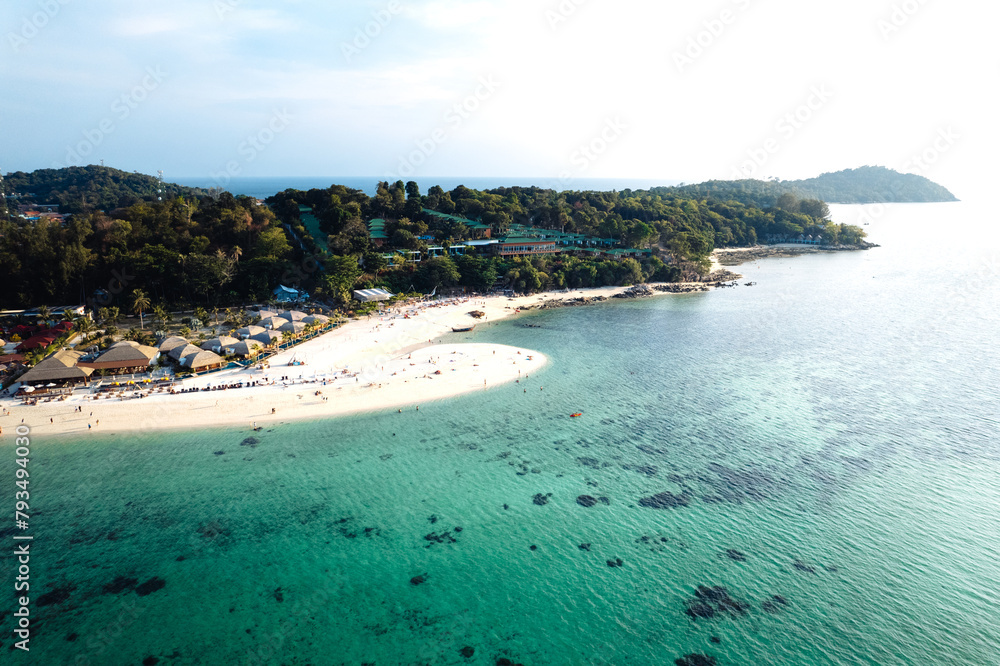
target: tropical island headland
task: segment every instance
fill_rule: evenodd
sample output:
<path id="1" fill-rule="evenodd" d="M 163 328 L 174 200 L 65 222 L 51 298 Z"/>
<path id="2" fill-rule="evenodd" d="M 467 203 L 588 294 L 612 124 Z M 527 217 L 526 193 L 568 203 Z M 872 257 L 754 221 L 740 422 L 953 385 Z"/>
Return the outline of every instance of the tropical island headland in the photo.
<path id="1" fill-rule="evenodd" d="M 423 194 L 416 182 L 379 183 L 374 197 L 344 186 L 279 192 L 264 200 L 167 184 L 156 178 L 94 166 L 6 175 L 0 217 L 0 278 L 7 287 L 0 295 L 3 388 L 35 406 L 45 396 L 63 402 L 78 391 L 147 396 L 127 409 L 149 427 L 159 410 L 197 409 L 210 388 L 231 387 L 224 423 L 336 414 L 430 400 L 517 380 L 546 361 L 536 351 L 453 342 L 441 336 L 474 327 L 470 311 L 492 321 L 533 307 L 587 303 L 611 297 L 694 291 L 729 284 L 741 277 L 721 267 L 738 263 L 738 255 L 712 252 L 764 244 L 788 250 L 828 251 L 871 248 L 861 227 L 832 223 L 826 202 L 760 181 L 601 192 L 557 192 L 536 187 L 430 189 Z M 244 402 L 249 395 L 268 395 L 275 412 Z M 334 395 L 319 388 L 300 396 L 302 385 L 331 385 L 343 378 Z M 656 282 L 657 288 L 623 293 L 623 286 Z M 426 387 L 413 391 L 419 368 Z M 74 427 L 91 426 L 81 415 Z"/>

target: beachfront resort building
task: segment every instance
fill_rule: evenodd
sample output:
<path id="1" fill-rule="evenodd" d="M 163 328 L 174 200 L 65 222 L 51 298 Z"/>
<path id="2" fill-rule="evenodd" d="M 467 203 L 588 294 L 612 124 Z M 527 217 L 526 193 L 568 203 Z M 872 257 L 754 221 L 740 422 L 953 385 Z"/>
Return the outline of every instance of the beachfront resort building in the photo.
<path id="1" fill-rule="evenodd" d="M 148 371 L 161 355 L 161 349 L 144 345 L 131 341 L 121 341 L 114 344 L 92 361 L 84 362 L 79 362 L 79 367 L 99 370 L 110 371 L 114 374 L 121 374 L 142 373 Z"/>
<path id="2" fill-rule="evenodd" d="M 201 350 L 210 351 L 221 354 L 232 354 L 230 350 L 239 342 L 236 338 L 224 335 L 207 340 L 200 345 Z"/>
<path id="3" fill-rule="evenodd" d="M 56 352 L 37 364 L 19 379 L 22 385 L 34 388 L 39 387 L 52 388 L 69 386 L 87 383 L 95 369 L 76 365 L 84 353 L 68 350 L 64 350 Z"/>
<path id="4" fill-rule="evenodd" d="M 546 254 L 554 254 L 560 251 L 554 240 L 544 239 L 532 237 L 506 237 L 493 246 L 495 252 L 500 256 L 528 256 Z"/>
<path id="5" fill-rule="evenodd" d="M 182 358 L 181 365 L 190 369 L 194 372 L 201 372 L 220 368 L 226 363 L 223 358 L 211 351 L 198 350 L 197 352 L 189 355 Z"/>
<path id="6" fill-rule="evenodd" d="M 274 289 L 273 293 L 275 301 L 282 303 L 303 301 L 308 300 L 309 296 L 307 292 L 282 285 L 280 285 Z"/>
<path id="7" fill-rule="evenodd" d="M 353 293 L 355 299 L 362 302 L 377 302 L 386 301 L 392 298 L 395 295 L 383 289 L 365 289 L 363 290 L 355 290 Z"/>

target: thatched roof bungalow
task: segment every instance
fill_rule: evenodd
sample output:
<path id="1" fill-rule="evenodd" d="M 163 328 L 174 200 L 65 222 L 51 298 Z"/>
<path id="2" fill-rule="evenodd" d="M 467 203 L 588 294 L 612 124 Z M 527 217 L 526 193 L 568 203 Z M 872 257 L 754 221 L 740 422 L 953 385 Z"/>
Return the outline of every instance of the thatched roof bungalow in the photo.
<path id="1" fill-rule="evenodd" d="M 20 378 L 20 382 L 27 386 L 33 386 L 46 385 L 51 383 L 60 386 L 79 384 L 86 384 L 94 370 L 86 367 L 79 367 L 77 364 L 83 353 L 69 350 L 63 350 L 54 353 L 42 361 Z"/>
<path id="2" fill-rule="evenodd" d="M 254 325 L 250 325 L 245 327 L 241 328 L 236 331 L 236 335 L 241 339 L 245 340 L 265 331 L 265 327 Z"/>
<path id="3" fill-rule="evenodd" d="M 290 320 L 277 316 L 261 319 L 258 325 L 268 330 L 277 330 L 281 326 Z"/>
<path id="4" fill-rule="evenodd" d="M 271 330 L 266 330 L 249 338 L 251 340 L 259 342 L 266 347 L 268 347 L 280 343 L 283 336 L 279 332 Z"/>
<path id="5" fill-rule="evenodd" d="M 226 351 L 231 348 L 240 341 L 234 337 L 222 335 L 216 338 L 209 339 L 200 345 L 201 349 L 221 354 L 230 352 Z"/>
<path id="6" fill-rule="evenodd" d="M 176 347 L 168 353 L 168 357 L 176 361 L 181 362 L 183 358 L 202 351 L 200 348 L 190 344 Z"/>
<path id="7" fill-rule="evenodd" d="M 255 340 L 249 339 L 237 343 L 237 344 L 232 347 L 232 354 L 245 358 L 250 358 L 259 355 L 263 350 L 263 344 Z"/>
<path id="8" fill-rule="evenodd" d="M 101 354 L 93 361 L 79 363 L 79 366 L 96 370 L 110 370 L 122 373 L 145 372 L 154 364 L 161 352 L 157 348 L 138 344 L 132 341 L 119 341 Z"/>
<path id="9" fill-rule="evenodd" d="M 176 336 L 165 337 L 158 345 L 158 348 L 161 353 L 170 354 L 168 353 L 179 346 L 182 347 L 190 343 L 185 338 Z"/>
<path id="10" fill-rule="evenodd" d="M 299 321 L 287 321 L 277 329 L 280 332 L 291 332 L 297 335 L 305 331 L 306 324 Z"/>
<path id="11" fill-rule="evenodd" d="M 210 370 L 222 367 L 225 362 L 223 358 L 213 352 L 201 350 L 194 354 L 184 357 L 182 364 L 187 367 L 196 372 Z"/>

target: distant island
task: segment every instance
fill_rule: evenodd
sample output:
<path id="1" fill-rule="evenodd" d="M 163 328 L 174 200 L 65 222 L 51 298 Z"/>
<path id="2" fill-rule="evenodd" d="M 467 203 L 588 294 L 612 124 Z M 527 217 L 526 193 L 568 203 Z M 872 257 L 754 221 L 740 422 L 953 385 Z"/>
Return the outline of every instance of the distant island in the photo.
<path id="1" fill-rule="evenodd" d="M 70 167 L 58 169 L 43 169 L 32 172 L 13 172 L 3 176 L 4 194 L 14 199 L 38 205 L 57 204 L 63 214 L 127 207 L 140 202 L 172 199 L 178 196 L 197 197 L 208 195 L 205 190 L 161 182 L 158 178 L 134 172 L 128 172 L 108 167 L 92 165 L 83 167 Z"/>
<path id="2" fill-rule="evenodd" d="M 876 203 L 911 203 L 950 202 L 958 200 L 948 189 L 922 176 L 898 172 L 881 166 L 865 166 L 858 168 L 826 173 L 811 179 L 785 181 L 739 180 L 714 180 L 692 185 L 681 185 L 664 189 L 682 196 L 716 198 L 722 200 L 732 200 L 764 208 L 775 206 L 782 195 L 790 195 L 800 199 L 817 199 L 829 203 L 857 204 Z"/>

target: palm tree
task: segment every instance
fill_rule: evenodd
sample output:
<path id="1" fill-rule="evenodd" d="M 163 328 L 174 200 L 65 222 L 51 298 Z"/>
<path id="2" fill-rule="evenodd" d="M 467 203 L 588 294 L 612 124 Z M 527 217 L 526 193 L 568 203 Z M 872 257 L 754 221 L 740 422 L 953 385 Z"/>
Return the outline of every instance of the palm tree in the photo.
<path id="1" fill-rule="evenodd" d="M 153 310 L 154 322 L 158 330 L 164 330 L 172 317 L 171 313 L 162 305 L 157 305 Z"/>
<path id="2" fill-rule="evenodd" d="M 239 262 L 239 259 L 243 253 L 242 249 L 238 246 L 234 246 L 231 252 L 234 261 L 237 263 Z"/>
<path id="3" fill-rule="evenodd" d="M 47 325 L 52 315 L 51 310 L 47 306 L 43 305 L 37 309 L 37 318 Z"/>
<path id="4" fill-rule="evenodd" d="M 207 327 L 210 323 L 210 316 L 206 309 L 202 307 L 196 307 L 194 313 L 194 318 L 200 323 L 202 328 Z"/>
<path id="5" fill-rule="evenodd" d="M 81 316 L 74 319 L 74 329 L 79 333 L 86 336 L 95 329 L 95 326 L 89 317 Z"/>
<path id="6" fill-rule="evenodd" d="M 147 294 L 140 289 L 136 289 L 131 292 L 131 301 L 132 313 L 140 315 L 140 328 L 144 328 L 143 315 L 144 311 L 149 309 L 150 305 L 150 300 Z"/>

